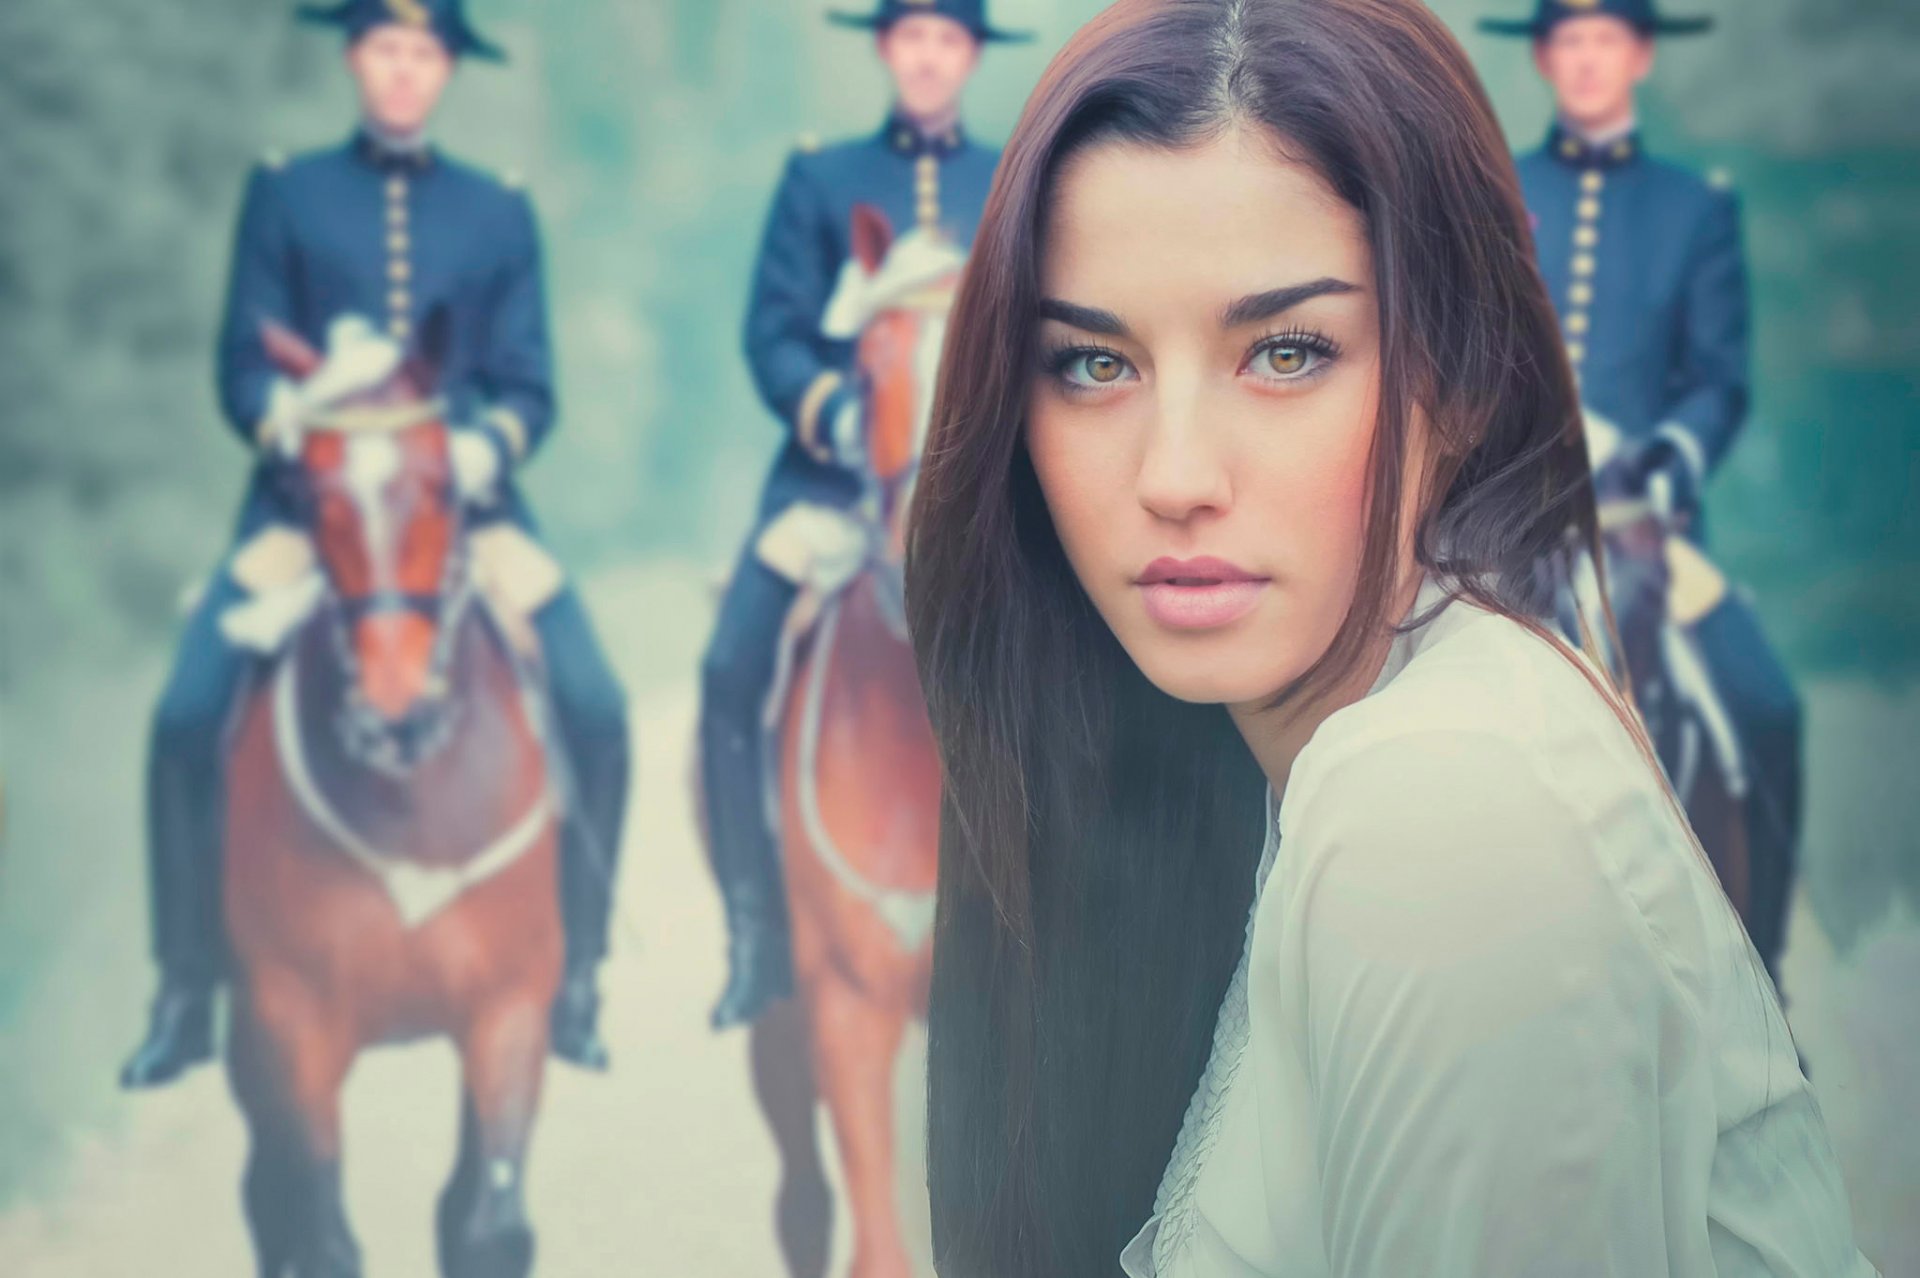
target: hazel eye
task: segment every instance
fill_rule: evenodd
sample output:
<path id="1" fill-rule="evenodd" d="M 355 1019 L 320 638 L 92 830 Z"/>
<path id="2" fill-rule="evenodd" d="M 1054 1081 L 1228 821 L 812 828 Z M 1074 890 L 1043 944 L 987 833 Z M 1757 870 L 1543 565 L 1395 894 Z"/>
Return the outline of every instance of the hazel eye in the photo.
<path id="1" fill-rule="evenodd" d="M 1126 371 L 1125 362 L 1117 356 L 1104 352 L 1090 352 L 1075 359 L 1069 368 L 1069 372 L 1078 372 L 1086 382 L 1097 385 L 1108 385 L 1120 380 Z"/>
<path id="2" fill-rule="evenodd" d="M 1305 372 L 1313 363 L 1316 353 L 1302 345 L 1290 343 L 1280 343 L 1266 348 L 1258 355 L 1255 362 L 1263 372 L 1282 377 L 1293 377 Z"/>

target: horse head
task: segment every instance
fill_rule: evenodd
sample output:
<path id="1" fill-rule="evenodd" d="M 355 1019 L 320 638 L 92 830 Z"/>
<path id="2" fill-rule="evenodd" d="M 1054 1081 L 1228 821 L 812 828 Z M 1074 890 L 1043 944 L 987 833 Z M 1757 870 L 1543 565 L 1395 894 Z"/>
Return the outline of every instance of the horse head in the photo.
<path id="1" fill-rule="evenodd" d="M 852 256 L 846 264 L 821 323 L 828 336 L 854 341 L 856 374 L 865 406 L 867 467 L 879 500 L 878 514 L 886 530 L 886 560 L 896 568 L 904 556 L 905 520 L 927 428 L 949 312 L 965 259 L 964 252 L 934 229 L 922 227 L 897 237 L 884 214 L 870 205 L 856 205 L 852 217 Z"/>
<path id="2" fill-rule="evenodd" d="M 412 766 L 444 735 L 447 701 L 445 669 L 467 587 L 461 556 L 463 531 L 442 407 L 431 394 L 443 324 L 424 324 L 421 349 L 406 357 L 362 321 L 336 322 L 324 356 L 291 331 L 267 324 L 262 335 L 273 362 L 297 389 L 301 426 L 294 474 L 299 498 L 329 591 L 347 704 L 343 721 L 353 753 L 393 770 Z"/>

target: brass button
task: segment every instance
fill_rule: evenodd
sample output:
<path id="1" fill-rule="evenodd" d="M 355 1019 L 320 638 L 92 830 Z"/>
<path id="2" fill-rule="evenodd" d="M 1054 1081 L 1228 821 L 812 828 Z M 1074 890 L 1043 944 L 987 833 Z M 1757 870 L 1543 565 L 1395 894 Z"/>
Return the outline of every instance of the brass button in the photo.
<path id="1" fill-rule="evenodd" d="M 1576 212 L 1579 218 L 1586 221 L 1592 221 L 1598 218 L 1600 209 L 1599 201 L 1591 195 L 1579 200 L 1576 206 Z"/>
<path id="2" fill-rule="evenodd" d="M 1573 235 L 1573 242 L 1578 248 L 1589 249 L 1595 246 L 1599 240 L 1597 229 L 1589 225 L 1580 225 L 1575 228 Z"/>
<path id="3" fill-rule="evenodd" d="M 410 304 L 410 293 L 404 288 L 396 288 L 390 292 L 388 301 L 391 309 L 396 312 L 405 312 Z"/>
<path id="4" fill-rule="evenodd" d="M 1566 345 L 1566 352 L 1570 362 L 1577 365 L 1584 360 L 1585 348 L 1582 342 L 1570 341 Z"/>
<path id="5" fill-rule="evenodd" d="M 1589 325 L 1588 317 L 1583 311 L 1574 311 L 1566 317 L 1565 326 L 1568 333 L 1577 336 L 1582 336 L 1587 332 Z"/>
<path id="6" fill-rule="evenodd" d="M 389 262 L 388 271 L 389 278 L 397 283 L 406 281 L 410 276 L 410 264 L 402 259 Z"/>
<path id="7" fill-rule="evenodd" d="M 1592 290 L 1590 285 L 1583 281 L 1575 281 L 1569 287 L 1569 300 L 1572 305 L 1578 307 L 1584 307 L 1590 304 L 1592 300 Z"/>
<path id="8" fill-rule="evenodd" d="M 1571 268 L 1574 275 L 1579 276 L 1589 276 L 1593 274 L 1595 266 L 1595 262 L 1591 253 L 1575 253 L 1571 261 Z"/>
<path id="9" fill-rule="evenodd" d="M 386 192 L 390 201 L 398 202 L 405 199 L 407 192 L 407 183 L 404 177 L 396 175 L 390 178 L 387 183 Z"/>
<path id="10" fill-rule="evenodd" d="M 404 316 L 395 316 L 389 321 L 388 330 L 393 337 L 404 340 L 409 334 L 411 330 L 410 321 Z"/>
<path id="11" fill-rule="evenodd" d="M 1565 138 L 1561 144 L 1561 153 L 1568 158 L 1575 158 L 1579 156 L 1581 148 L 1578 142 L 1571 138 Z"/>
<path id="12" fill-rule="evenodd" d="M 407 221 L 407 212 L 404 206 L 398 205 L 390 205 L 387 210 L 387 221 L 390 227 L 403 227 Z"/>
<path id="13" fill-rule="evenodd" d="M 1603 174 L 1598 170 L 1587 170 L 1581 177 L 1581 189 L 1588 193 L 1596 193 L 1600 191 L 1604 182 Z"/>
<path id="14" fill-rule="evenodd" d="M 387 237 L 387 246 L 390 253 L 396 255 L 407 253 L 409 246 L 409 237 L 403 230 L 392 230 Z"/>

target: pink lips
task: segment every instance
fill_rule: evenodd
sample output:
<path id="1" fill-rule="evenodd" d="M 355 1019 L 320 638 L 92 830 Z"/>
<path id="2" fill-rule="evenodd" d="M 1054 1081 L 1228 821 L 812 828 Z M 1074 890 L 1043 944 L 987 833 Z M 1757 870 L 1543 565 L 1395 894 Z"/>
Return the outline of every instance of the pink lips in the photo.
<path id="1" fill-rule="evenodd" d="M 1271 579 L 1210 556 L 1184 560 L 1162 557 L 1150 563 L 1137 579 L 1148 614 L 1162 625 L 1176 629 L 1198 630 L 1222 627 L 1249 613 Z"/>

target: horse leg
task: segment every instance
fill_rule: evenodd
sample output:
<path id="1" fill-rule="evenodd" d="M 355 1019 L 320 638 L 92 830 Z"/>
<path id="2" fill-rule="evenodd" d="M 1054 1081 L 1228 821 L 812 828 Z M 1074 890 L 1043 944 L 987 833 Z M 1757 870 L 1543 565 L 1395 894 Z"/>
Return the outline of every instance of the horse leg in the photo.
<path id="1" fill-rule="evenodd" d="M 832 1225 L 832 1196 L 820 1155 L 815 1124 L 816 1081 L 804 1009 L 797 1000 L 783 1000 L 763 1012 L 751 1029 L 750 1052 L 756 1096 L 781 1156 L 781 1180 L 776 1203 L 776 1234 L 791 1278 L 824 1278 L 829 1255 Z"/>
<path id="2" fill-rule="evenodd" d="M 340 1091 L 354 1051 L 347 1035 L 332 1032 L 318 1013 L 299 997 L 280 997 L 265 1005 L 251 992 L 235 1001 L 229 1065 L 232 1088 L 248 1124 L 251 1144 L 242 1193 L 261 1278 L 360 1278 L 362 1261 L 345 1212 L 340 1173 Z"/>
<path id="3" fill-rule="evenodd" d="M 524 1278 L 532 1269 L 535 1236 L 526 1214 L 523 1185 L 526 1151 L 542 1085 L 547 1050 L 548 998 L 514 998 L 483 1010 L 469 1026 L 460 1041 L 465 1085 L 462 1107 L 460 1148 L 454 1172 L 440 1199 L 437 1214 L 437 1237 L 441 1272 L 448 1278 Z"/>
<path id="4" fill-rule="evenodd" d="M 906 1278 L 913 1270 L 900 1225 L 895 1192 L 894 1070 L 906 1023 L 904 1011 L 881 1004 L 837 974 L 828 973 L 808 990 L 816 1067 L 834 1127 L 854 1229 L 854 1252 L 848 1278 Z"/>

